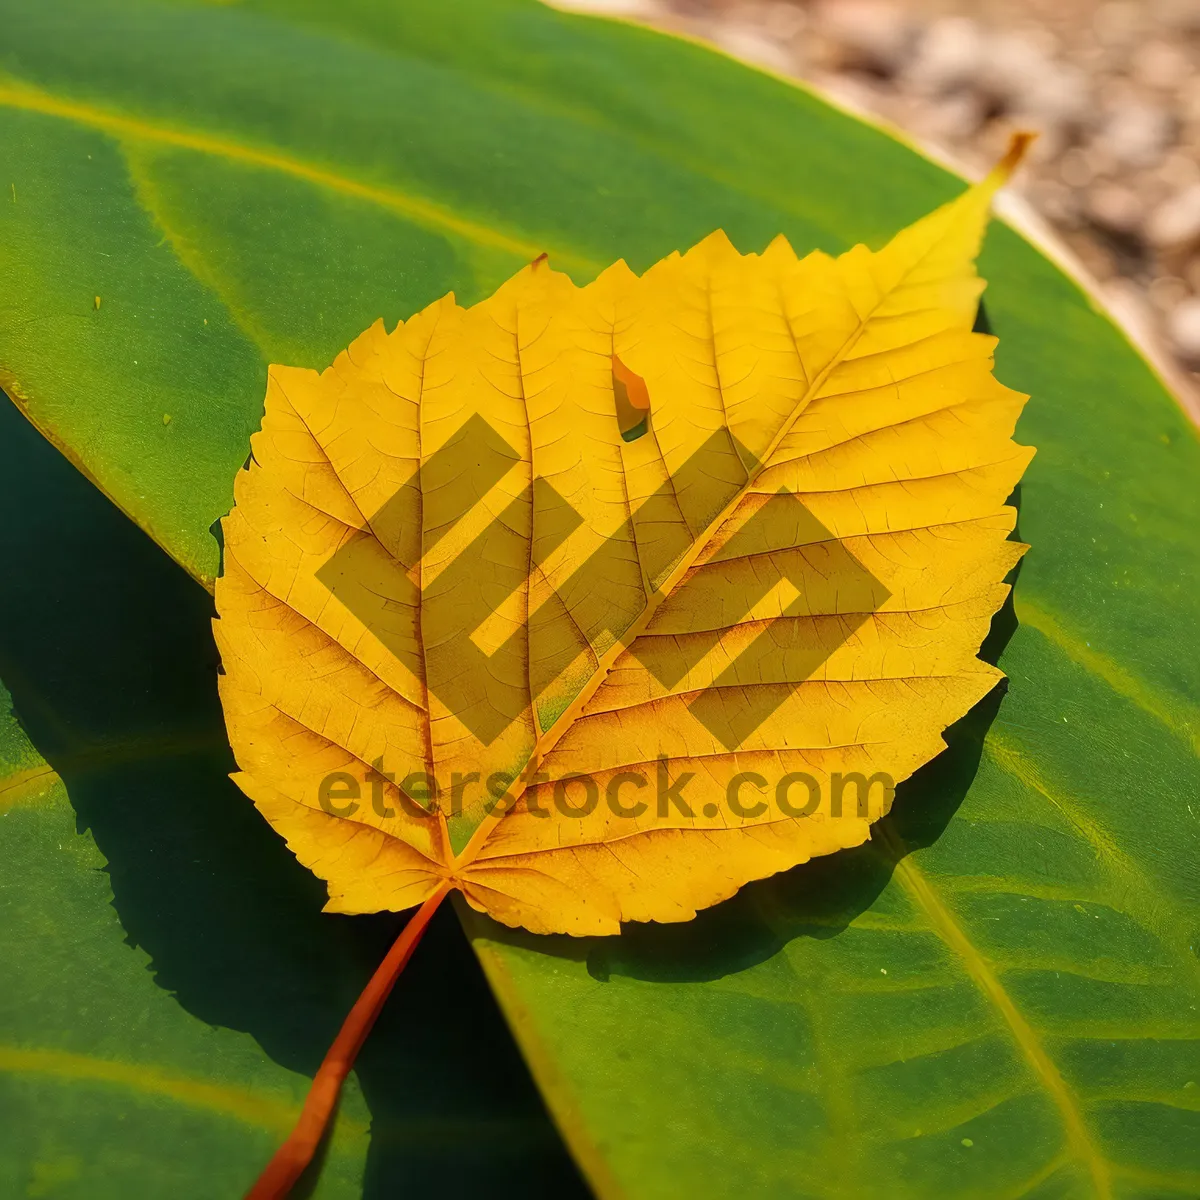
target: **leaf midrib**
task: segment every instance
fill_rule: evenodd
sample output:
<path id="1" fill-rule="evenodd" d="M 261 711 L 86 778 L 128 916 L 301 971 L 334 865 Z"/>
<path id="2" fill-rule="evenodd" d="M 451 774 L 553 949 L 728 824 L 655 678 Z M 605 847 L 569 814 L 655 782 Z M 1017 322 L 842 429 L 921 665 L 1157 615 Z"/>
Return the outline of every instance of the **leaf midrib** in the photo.
<path id="1" fill-rule="evenodd" d="M 1036 1033 L 1017 1007 L 988 963 L 909 855 L 889 826 L 880 827 L 879 843 L 895 861 L 894 874 L 915 904 L 924 912 L 931 928 L 958 957 L 971 979 L 1003 1017 L 1013 1039 L 1057 1108 L 1076 1158 L 1087 1167 L 1098 1200 L 1112 1200 L 1110 1165 L 1096 1147 L 1073 1094 Z"/>
<path id="2" fill-rule="evenodd" d="M 163 1096 L 192 1107 L 200 1108 L 274 1131 L 286 1131 L 294 1122 L 299 1110 L 296 1105 L 247 1090 L 185 1077 L 167 1075 L 154 1066 L 130 1063 L 60 1050 L 0 1045 L 0 1072 L 43 1075 L 78 1082 L 86 1081 L 124 1087 L 145 1095 Z M 364 1124 L 343 1119 L 338 1128 L 364 1140 L 368 1132 Z"/>
<path id="3" fill-rule="evenodd" d="M 57 759 L 58 769 L 45 762 L 20 768 L 0 778 L 0 813 L 44 790 L 55 782 L 62 782 L 62 773 L 81 774 L 149 760 L 199 754 L 224 748 L 227 744 L 225 740 L 206 731 L 198 731 L 191 734 L 141 738 L 117 743 L 83 743 Z"/>
<path id="4" fill-rule="evenodd" d="M 326 167 L 287 155 L 280 149 L 245 145 L 225 137 L 158 124 L 144 118 L 120 114 L 54 94 L 9 77 L 0 79 L 0 106 L 63 119 L 101 131 L 113 137 L 185 149 L 254 167 L 272 170 L 401 215 L 422 226 L 455 235 L 478 245 L 531 260 L 546 248 L 463 217 L 429 199 L 413 195 L 396 187 L 363 182 Z M 556 260 L 595 275 L 602 266 L 569 251 L 553 251 Z"/>
<path id="5" fill-rule="evenodd" d="M 1200 984 L 1200 961 L 1192 949 L 1191 924 L 1188 915 L 1172 897 L 1159 888 L 1154 878 L 1146 873 L 1101 824 L 1082 811 L 1079 805 L 1052 788 L 1018 748 L 993 729 L 988 734 L 984 744 L 990 760 L 1023 786 L 1040 795 L 1081 840 L 1091 848 L 1106 871 L 1124 882 L 1125 906 L 1108 905 L 1116 911 L 1124 913 L 1170 948 L 1174 956 L 1194 983 Z"/>

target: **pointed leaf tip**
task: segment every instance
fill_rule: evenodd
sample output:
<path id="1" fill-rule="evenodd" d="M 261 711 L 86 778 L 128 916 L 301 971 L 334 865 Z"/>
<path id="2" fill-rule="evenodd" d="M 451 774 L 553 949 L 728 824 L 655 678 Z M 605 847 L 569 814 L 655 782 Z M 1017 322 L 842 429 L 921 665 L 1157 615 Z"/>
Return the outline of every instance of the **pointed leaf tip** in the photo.
<path id="1" fill-rule="evenodd" d="M 1013 132 L 1007 149 L 990 174 L 998 186 L 1006 182 L 1023 160 L 1029 148 L 1038 136 L 1038 132 L 1025 130 Z"/>

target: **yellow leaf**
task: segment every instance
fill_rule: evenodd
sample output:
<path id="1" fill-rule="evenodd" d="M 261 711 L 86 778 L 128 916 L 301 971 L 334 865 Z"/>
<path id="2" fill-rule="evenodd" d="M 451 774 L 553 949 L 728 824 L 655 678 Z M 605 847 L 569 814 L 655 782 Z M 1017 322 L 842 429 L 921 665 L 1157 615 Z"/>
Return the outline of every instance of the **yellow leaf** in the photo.
<path id="1" fill-rule="evenodd" d="M 389 333 L 377 322 L 324 372 L 272 367 L 263 422 L 224 526 L 224 574 L 216 586 L 222 697 L 241 787 L 304 863 L 328 883 L 331 911 L 404 910 L 449 885 L 499 920 L 540 932 L 614 934 L 623 920 L 684 921 L 753 880 L 865 840 L 899 782 L 943 748 L 942 731 L 1002 677 L 976 655 L 1024 546 L 1009 540 L 1016 514 L 1004 503 L 1032 454 L 1009 438 L 1025 399 L 992 378 L 993 338 L 971 331 L 981 285 L 974 268 L 991 197 L 1022 153 L 1021 141 L 986 181 L 896 236 L 883 250 L 797 256 L 781 237 L 760 254 L 740 255 L 720 232 L 636 276 L 620 261 L 582 289 L 540 259 L 472 309 L 445 297 Z"/>

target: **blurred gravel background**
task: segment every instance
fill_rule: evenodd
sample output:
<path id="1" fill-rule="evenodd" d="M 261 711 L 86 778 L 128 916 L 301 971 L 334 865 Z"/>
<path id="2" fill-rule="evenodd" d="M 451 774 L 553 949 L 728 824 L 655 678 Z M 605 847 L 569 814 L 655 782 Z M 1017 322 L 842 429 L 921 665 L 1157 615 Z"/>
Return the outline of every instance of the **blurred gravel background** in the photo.
<path id="1" fill-rule="evenodd" d="M 1194 405 L 1200 396 L 1200 0 L 784 0 L 555 0 L 561 7 L 624 16 L 710 40 L 736 56 L 806 80 L 850 106 L 881 116 L 970 167 L 985 168 L 1001 153 L 1013 128 L 1035 128 L 1042 134 L 1015 186 L 1098 280 L 1105 299 L 1134 332 L 1180 369 L 1173 381 Z"/>

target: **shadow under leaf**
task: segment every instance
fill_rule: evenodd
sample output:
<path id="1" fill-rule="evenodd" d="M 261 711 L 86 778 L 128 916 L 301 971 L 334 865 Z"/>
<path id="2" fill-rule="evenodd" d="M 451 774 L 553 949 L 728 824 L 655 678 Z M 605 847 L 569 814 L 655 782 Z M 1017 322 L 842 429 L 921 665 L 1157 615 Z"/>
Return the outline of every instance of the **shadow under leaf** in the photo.
<path id="1" fill-rule="evenodd" d="M 948 747 L 897 787 L 892 811 L 873 827 L 871 840 L 855 848 L 817 858 L 777 875 L 745 885 L 733 898 L 698 913 L 691 921 L 675 924 L 627 923 L 614 938 L 574 938 L 563 935 L 537 936 L 471 913 L 469 929 L 489 939 L 573 961 L 584 961 L 592 978 L 605 983 L 615 974 L 652 982 L 707 982 L 738 973 L 771 958 L 795 937 L 832 938 L 844 931 L 856 917 L 870 908 L 889 882 L 897 862 L 910 853 L 936 842 L 964 799 L 978 769 L 986 734 L 997 714 L 1008 685 L 1003 680 L 943 734 Z M 994 665 L 1017 627 L 1011 591 L 981 647 L 980 657 Z"/>
<path id="2" fill-rule="evenodd" d="M 704 982 L 737 973 L 772 958 L 788 942 L 797 937 L 831 938 L 843 932 L 857 916 L 869 909 L 887 885 L 900 858 L 937 840 L 962 802 L 979 766 L 984 738 L 999 709 L 1006 685 L 1002 682 L 945 733 L 948 749 L 898 786 L 892 811 L 873 828 L 871 840 L 858 847 L 817 858 L 778 875 L 745 885 L 735 896 L 681 924 L 631 923 L 624 926 L 620 938 L 544 939 L 489 925 L 488 937 L 575 959 L 584 957 L 591 977 L 605 982 L 615 974 L 659 982 Z M 996 654 L 1016 626 L 1009 601 L 994 620 L 989 650 Z"/>
<path id="3" fill-rule="evenodd" d="M 115 907 L 129 940 L 149 954 L 157 983 L 198 1019 L 251 1034 L 274 1062 L 311 1076 L 350 1007 L 404 921 L 398 916 L 347 917 L 323 914 L 324 886 L 299 864 L 228 777 L 233 765 L 216 690 L 217 658 L 211 632 L 212 599 L 28 425 L 6 396 L 0 400 L 0 563 L 0 677 L 12 695 L 15 714 L 33 744 L 62 779 L 78 818 L 107 860 Z M 374 1199 L 434 1189 L 445 1197 L 542 1193 L 565 1198 L 589 1194 L 551 1123 L 457 922 L 447 908 L 435 920 L 357 1062 L 357 1074 L 373 1119 L 364 1195 Z"/>
<path id="4" fill-rule="evenodd" d="M 0 672 L 29 738 L 64 781 L 82 827 L 90 829 L 109 866 L 115 906 L 130 939 L 149 953 L 158 983 L 202 1020 L 250 1033 L 283 1066 L 310 1075 L 402 921 L 393 915 L 349 918 L 321 914 L 325 888 L 296 861 L 227 776 L 233 767 L 217 695 L 211 599 L 4 403 L 0 403 L 0 494 L 10 518 L 0 529 L 7 579 L 0 593 Z M 450 909 L 442 909 L 358 1060 L 358 1077 L 374 1118 L 365 1196 L 382 1199 L 427 1185 L 445 1197 L 542 1193 L 568 1200 L 588 1193 L 556 1134 Z M 796 937 L 835 938 L 879 897 L 901 857 L 938 839 L 966 795 L 1005 690 L 1002 683 L 945 733 L 948 749 L 904 782 L 873 841 L 753 884 L 684 925 L 629 924 L 618 939 L 539 937 L 471 915 L 471 926 L 498 940 L 578 961 L 602 982 L 617 974 L 661 982 L 712 980 L 750 968 Z M 1010 593 L 980 653 L 995 663 L 1017 625 Z M 989 331 L 982 305 L 976 329 Z"/>

